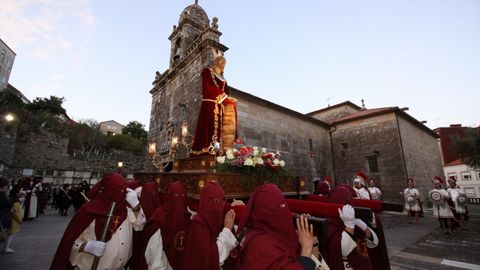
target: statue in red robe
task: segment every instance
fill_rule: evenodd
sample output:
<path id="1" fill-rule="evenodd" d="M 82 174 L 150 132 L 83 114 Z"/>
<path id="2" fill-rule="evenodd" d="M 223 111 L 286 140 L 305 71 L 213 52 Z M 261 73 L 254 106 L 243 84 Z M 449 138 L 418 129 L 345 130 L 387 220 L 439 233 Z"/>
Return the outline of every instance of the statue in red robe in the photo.
<path id="1" fill-rule="evenodd" d="M 217 56 L 214 60 L 211 66 L 204 69 L 201 74 L 202 78 L 202 102 L 198 118 L 198 120 L 190 156 L 216 155 L 217 152 L 221 153 L 225 150 L 232 149 L 234 140 L 237 138 L 237 117 L 236 100 L 229 97 L 229 92 L 226 81 L 223 77 L 223 72 L 226 62 L 224 56 Z"/>

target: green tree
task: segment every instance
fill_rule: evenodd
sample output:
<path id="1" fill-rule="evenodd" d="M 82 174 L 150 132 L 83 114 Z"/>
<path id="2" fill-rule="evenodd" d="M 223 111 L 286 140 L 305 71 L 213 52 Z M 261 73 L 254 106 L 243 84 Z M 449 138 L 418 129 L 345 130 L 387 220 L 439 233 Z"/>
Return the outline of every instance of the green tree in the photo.
<path id="1" fill-rule="evenodd" d="M 5 111 L 9 110 L 17 112 L 20 111 L 24 110 L 25 106 L 25 104 L 21 99 L 13 90 L 6 88 L 5 90 L 1 91 L 0 92 L 0 106 L 1 110 L 5 110 Z"/>
<path id="2" fill-rule="evenodd" d="M 144 125 L 137 121 L 131 121 L 122 129 L 122 134 L 127 135 L 129 135 L 139 140 L 143 143 L 146 143 L 148 135 L 148 132 L 145 130 Z"/>
<path id="3" fill-rule="evenodd" d="M 464 163 L 475 169 L 480 169 L 480 128 L 472 128 L 466 130 L 466 136 L 456 137 L 453 141 L 453 145 L 456 151 L 459 155 Z"/>
<path id="4" fill-rule="evenodd" d="M 95 126 L 99 124 L 96 120 L 88 119 L 86 120 L 82 120 L 77 123 L 73 124 L 65 125 L 65 130 L 69 137 L 69 143 L 68 148 L 70 152 L 75 151 L 79 151 L 83 153 L 90 153 L 94 151 L 104 149 L 107 145 L 108 140 L 107 136 L 101 133 Z"/>
<path id="5" fill-rule="evenodd" d="M 63 116 L 67 117 L 66 111 L 62 106 L 65 99 L 64 97 L 51 96 L 48 98 L 40 98 L 38 97 L 29 104 L 26 107 L 27 110 L 34 113 L 43 112 L 47 113 L 53 116 Z"/>
<path id="6" fill-rule="evenodd" d="M 108 136 L 108 139 L 107 148 L 111 149 L 124 150 L 122 151 L 132 152 L 139 155 L 142 154 L 145 149 L 143 142 L 138 139 L 134 138 L 130 135 L 122 134 L 123 135 Z"/>

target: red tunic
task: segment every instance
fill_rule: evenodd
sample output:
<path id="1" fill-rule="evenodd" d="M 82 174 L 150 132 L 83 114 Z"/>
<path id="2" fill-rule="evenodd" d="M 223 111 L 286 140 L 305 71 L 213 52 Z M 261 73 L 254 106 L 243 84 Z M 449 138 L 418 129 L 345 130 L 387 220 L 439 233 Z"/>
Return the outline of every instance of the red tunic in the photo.
<path id="1" fill-rule="evenodd" d="M 228 104 L 231 104 L 235 106 L 235 113 L 236 111 L 236 102 L 228 97 L 229 93 L 227 86 L 227 82 L 216 76 L 213 70 L 209 68 L 205 68 L 201 73 L 202 79 L 202 102 L 199 114 L 192 147 L 190 154 L 191 156 L 214 155 L 214 143 L 217 142 L 221 144 L 223 120 L 223 107 Z"/>
<path id="2" fill-rule="evenodd" d="M 159 229 L 162 236 L 163 248 L 168 259 L 169 264 L 176 270 L 181 268 L 181 261 L 184 245 L 183 241 L 190 221 L 190 215 L 187 210 L 187 206 L 185 198 L 185 189 L 182 183 L 177 181 L 170 184 L 166 194 L 164 204 L 156 210 L 146 225 L 143 231 L 143 237 L 140 249 L 142 254 L 135 268 L 139 270 L 148 269 L 148 266 L 144 254 L 150 239 Z"/>

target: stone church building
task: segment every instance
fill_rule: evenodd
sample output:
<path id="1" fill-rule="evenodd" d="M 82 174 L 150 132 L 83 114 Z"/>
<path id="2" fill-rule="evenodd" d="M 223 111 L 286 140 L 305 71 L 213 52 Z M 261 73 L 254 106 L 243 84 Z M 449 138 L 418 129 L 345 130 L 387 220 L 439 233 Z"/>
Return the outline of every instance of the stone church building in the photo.
<path id="1" fill-rule="evenodd" d="M 398 193 L 404 189 L 407 177 L 413 177 L 425 197 L 430 185 L 433 175 L 443 175 L 436 135 L 431 130 L 397 107 L 374 109 L 364 109 L 350 102 L 346 102 L 307 114 L 303 114 L 273 103 L 229 86 L 231 96 L 238 100 L 238 134 L 248 145 L 257 146 L 280 152 L 292 174 L 305 176 L 310 190 L 312 190 L 312 181 L 326 175 L 334 177 L 338 183 L 344 183 L 350 180 L 355 170 L 363 170 L 368 175 L 376 179 L 385 194 L 385 199 L 393 201 L 404 200 Z M 167 153 L 173 136 L 181 137 L 181 124 L 187 124 L 189 134 L 194 134 L 202 97 L 201 70 L 212 62 L 214 54 L 225 52 L 228 48 L 219 42 L 221 34 L 216 16 L 211 21 L 200 5 L 194 4 L 184 9 L 169 38 L 171 45 L 169 68 L 162 73 L 157 72 L 151 91 L 152 99 L 149 133 L 149 144 L 155 144 L 157 153 Z M 178 157 L 185 157 L 186 152 L 179 152 Z M 147 163 L 150 170 L 159 170 Z"/>

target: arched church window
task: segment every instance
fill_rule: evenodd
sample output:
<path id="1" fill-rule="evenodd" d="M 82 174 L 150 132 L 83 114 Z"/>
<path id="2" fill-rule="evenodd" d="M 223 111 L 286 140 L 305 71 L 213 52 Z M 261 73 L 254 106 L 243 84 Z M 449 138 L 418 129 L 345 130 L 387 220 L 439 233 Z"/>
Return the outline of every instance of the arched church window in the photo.
<path id="1" fill-rule="evenodd" d="M 175 42 L 175 44 L 173 52 L 174 52 L 173 55 L 173 60 L 176 61 L 180 58 L 181 52 L 181 38 L 178 38 Z"/>

